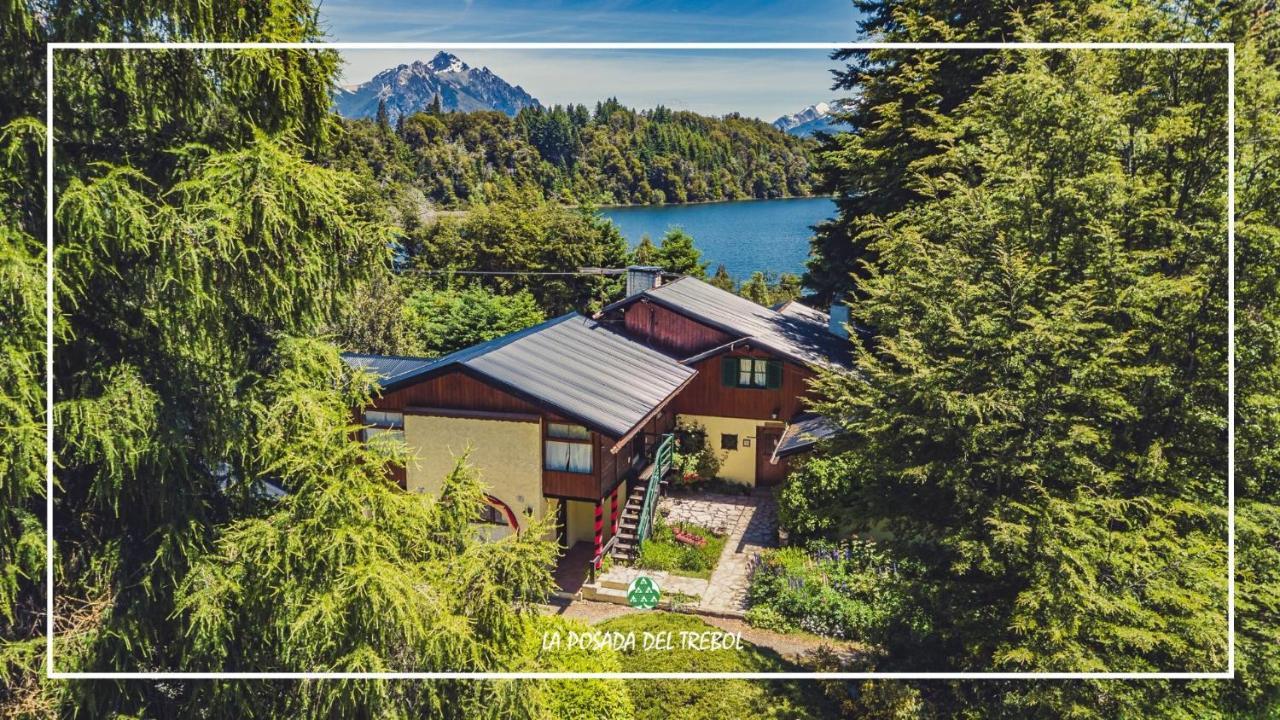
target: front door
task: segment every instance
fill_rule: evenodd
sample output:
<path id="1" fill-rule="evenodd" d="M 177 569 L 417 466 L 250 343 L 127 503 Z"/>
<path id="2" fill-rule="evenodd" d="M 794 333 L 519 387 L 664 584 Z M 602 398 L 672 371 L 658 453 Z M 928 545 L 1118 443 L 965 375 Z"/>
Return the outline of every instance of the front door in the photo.
<path id="1" fill-rule="evenodd" d="M 784 431 L 784 427 L 763 425 L 756 428 L 756 485 L 762 487 L 769 487 L 777 485 L 785 478 L 787 471 L 787 465 L 785 459 L 781 459 L 775 464 L 770 461 Z"/>

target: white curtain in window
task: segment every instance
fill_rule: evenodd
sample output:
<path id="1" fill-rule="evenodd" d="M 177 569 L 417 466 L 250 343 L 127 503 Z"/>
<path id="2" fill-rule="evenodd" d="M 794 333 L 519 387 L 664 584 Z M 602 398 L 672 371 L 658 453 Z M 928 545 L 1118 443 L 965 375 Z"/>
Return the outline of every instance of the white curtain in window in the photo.
<path id="1" fill-rule="evenodd" d="M 570 445 L 570 451 L 569 468 L 571 472 L 584 473 L 590 473 L 592 469 L 591 465 L 592 453 L 590 444 L 582 443 L 575 443 Z"/>
<path id="2" fill-rule="evenodd" d="M 545 442 L 544 465 L 545 469 L 581 473 L 591 473 L 591 445 L 587 443 L 571 443 L 551 441 Z"/>

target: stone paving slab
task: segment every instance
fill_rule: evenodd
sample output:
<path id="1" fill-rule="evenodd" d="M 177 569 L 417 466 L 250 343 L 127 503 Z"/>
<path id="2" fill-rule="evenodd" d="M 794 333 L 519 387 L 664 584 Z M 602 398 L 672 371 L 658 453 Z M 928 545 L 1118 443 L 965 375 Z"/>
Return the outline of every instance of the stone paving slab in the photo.
<path id="1" fill-rule="evenodd" d="M 746 597 L 755 560 L 763 549 L 777 546 L 777 517 L 776 500 L 771 493 L 760 492 L 752 495 L 726 495 L 706 493 L 685 496 L 677 495 L 660 499 L 659 510 L 665 514 L 668 522 L 690 522 L 727 534 L 726 544 L 698 607 L 700 611 L 729 616 L 743 616 L 746 611 Z"/>

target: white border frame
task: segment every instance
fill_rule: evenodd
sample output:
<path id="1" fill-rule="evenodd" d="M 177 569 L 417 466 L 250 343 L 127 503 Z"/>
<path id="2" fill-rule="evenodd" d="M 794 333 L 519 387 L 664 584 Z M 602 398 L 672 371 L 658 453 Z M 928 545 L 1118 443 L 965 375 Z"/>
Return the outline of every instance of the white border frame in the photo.
<path id="1" fill-rule="evenodd" d="M 1043 42 L 993 43 L 989 42 L 713 43 L 660 42 L 646 43 L 576 42 L 563 43 L 503 42 L 200 42 L 144 43 L 110 42 L 84 43 L 55 42 L 46 44 L 46 293 L 46 498 L 47 557 L 46 578 L 46 678 L 58 680 L 261 680 L 612 679 L 779 679 L 1034 680 L 1229 680 L 1235 677 L 1235 422 L 1235 313 L 1234 309 L 1235 273 L 1235 44 L 1218 42 L 1173 43 Z M 1227 251 L 1228 255 L 1228 454 L 1227 458 L 1228 532 L 1228 668 L 1222 672 L 822 672 L 722 672 L 700 673 L 658 672 L 629 673 L 621 672 L 568 673 L 562 672 L 57 672 L 54 664 L 53 403 L 53 338 L 54 134 L 53 99 L 54 53 L 60 50 L 151 50 L 169 49 L 208 50 L 265 49 L 335 50 L 455 50 L 868 50 L 887 49 L 910 50 L 1223 50 L 1227 51 L 1228 95 Z"/>

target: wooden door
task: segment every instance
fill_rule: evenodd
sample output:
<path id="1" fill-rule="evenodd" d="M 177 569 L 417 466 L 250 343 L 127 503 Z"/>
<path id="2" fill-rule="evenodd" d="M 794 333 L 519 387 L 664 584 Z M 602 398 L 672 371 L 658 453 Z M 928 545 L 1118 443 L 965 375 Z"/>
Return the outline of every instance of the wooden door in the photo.
<path id="1" fill-rule="evenodd" d="M 770 461 L 784 431 L 782 426 L 757 426 L 756 433 L 756 485 L 763 487 L 771 487 L 777 485 L 785 478 L 787 471 L 787 464 L 785 459 L 781 459 L 775 464 Z"/>

